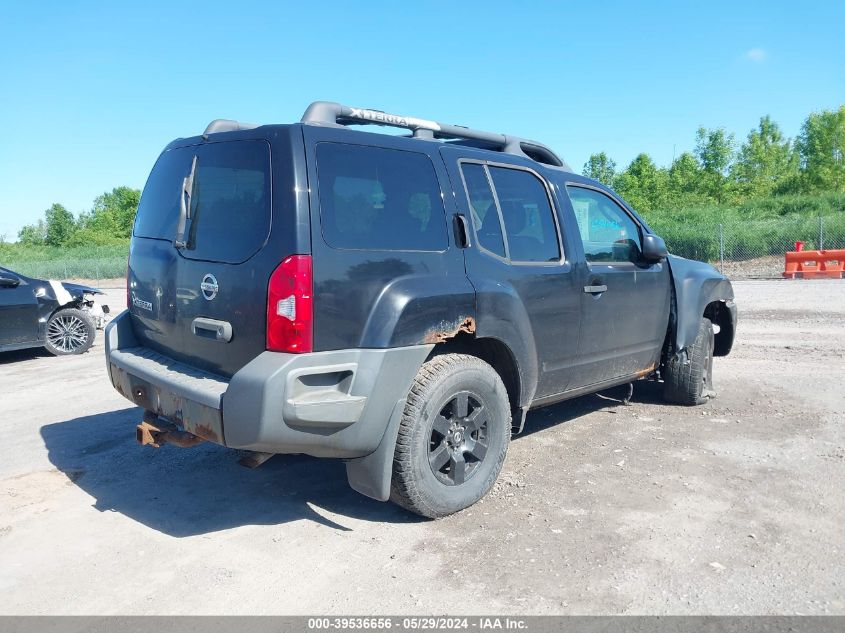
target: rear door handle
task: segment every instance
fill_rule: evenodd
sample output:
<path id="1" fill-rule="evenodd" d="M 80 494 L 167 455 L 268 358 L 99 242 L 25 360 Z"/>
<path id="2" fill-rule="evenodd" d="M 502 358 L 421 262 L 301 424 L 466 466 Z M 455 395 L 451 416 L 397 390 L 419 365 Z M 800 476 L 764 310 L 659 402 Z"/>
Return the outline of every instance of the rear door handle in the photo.
<path id="1" fill-rule="evenodd" d="M 607 285 L 588 285 L 584 287 L 584 292 L 591 294 L 598 294 L 607 291 Z"/>
<path id="2" fill-rule="evenodd" d="M 232 338 L 232 327 L 230 323 L 223 321 L 200 317 L 193 319 L 191 326 L 192 333 L 197 336 L 219 342 L 228 343 Z"/>
<path id="3" fill-rule="evenodd" d="M 461 248 L 466 248 L 470 245 L 469 234 L 466 217 L 461 214 L 455 214 L 453 218 L 454 232 L 457 245 Z"/>

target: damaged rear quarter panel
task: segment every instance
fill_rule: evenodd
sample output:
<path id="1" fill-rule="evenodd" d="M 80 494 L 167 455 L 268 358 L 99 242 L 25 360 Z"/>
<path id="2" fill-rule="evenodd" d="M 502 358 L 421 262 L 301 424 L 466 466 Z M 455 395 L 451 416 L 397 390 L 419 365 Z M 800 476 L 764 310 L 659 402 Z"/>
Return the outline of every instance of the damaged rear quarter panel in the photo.
<path id="1" fill-rule="evenodd" d="M 536 392 L 539 370 L 533 332 L 524 305 L 515 290 L 509 285 L 496 282 L 484 283 L 476 290 L 465 277 L 448 281 L 442 278 L 422 277 L 399 278 L 387 286 L 374 305 L 368 319 L 360 347 L 397 347 L 411 345 L 444 343 L 462 333 L 473 334 L 479 338 L 491 338 L 502 342 L 512 353 L 519 372 L 520 394 L 518 405 L 523 406 L 530 402 Z"/>
<path id="2" fill-rule="evenodd" d="M 395 347 L 443 342 L 461 332 L 471 333 L 475 331 L 476 317 L 475 295 L 474 290 L 466 277 L 437 277 L 425 275 L 412 275 L 398 278 L 389 283 L 379 295 L 369 313 L 363 331 L 360 347 L 370 348 Z"/>
<path id="3" fill-rule="evenodd" d="M 429 331 L 423 342 L 427 344 L 433 344 L 442 343 L 462 333 L 474 334 L 476 330 L 476 323 L 474 318 L 470 316 L 450 323 L 444 321 L 438 324 Z"/>

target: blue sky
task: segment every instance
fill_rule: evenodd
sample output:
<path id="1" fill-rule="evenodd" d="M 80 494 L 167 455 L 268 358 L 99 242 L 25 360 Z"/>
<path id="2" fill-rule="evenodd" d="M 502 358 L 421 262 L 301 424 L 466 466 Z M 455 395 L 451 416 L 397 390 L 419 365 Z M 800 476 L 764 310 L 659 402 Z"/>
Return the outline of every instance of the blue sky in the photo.
<path id="1" fill-rule="evenodd" d="M 725 127 L 742 139 L 763 114 L 769 114 L 793 137 L 808 113 L 845 104 L 845 3 L 840 1 L 795 3 L 765 1 L 692 3 L 674 2 L 391 2 L 155 2 L 50 2 L 5 4 L 0 22 L 0 122 L 0 233 L 14 240 L 21 225 L 35 221 L 55 201 L 76 213 L 89 209 L 95 196 L 122 184 L 141 188 L 158 153 L 172 138 L 198 133 L 215 117 L 263 123 L 296 121 L 310 101 L 323 99 L 535 138 L 549 144 L 578 171 L 591 152 L 605 150 L 623 167 L 640 151 L 648 152 L 660 165 L 692 147 L 697 126 Z"/>

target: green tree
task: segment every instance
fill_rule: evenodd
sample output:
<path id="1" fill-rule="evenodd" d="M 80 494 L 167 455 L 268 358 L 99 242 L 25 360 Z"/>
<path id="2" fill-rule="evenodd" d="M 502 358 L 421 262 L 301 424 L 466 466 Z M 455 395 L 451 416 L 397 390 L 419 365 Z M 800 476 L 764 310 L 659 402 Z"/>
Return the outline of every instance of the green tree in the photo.
<path id="1" fill-rule="evenodd" d="M 667 201 L 668 185 L 668 171 L 658 168 L 650 157 L 644 153 L 640 153 L 631 163 L 621 175 L 616 179 L 614 184 L 616 189 L 629 204 L 639 211 L 646 212 L 664 207 Z"/>
<path id="2" fill-rule="evenodd" d="M 734 135 L 726 132 L 724 128 L 708 129 L 701 127 L 697 131 L 695 152 L 702 169 L 702 190 L 719 203 L 724 202 L 729 192 L 728 172 L 734 155 Z"/>
<path id="3" fill-rule="evenodd" d="M 804 123 L 796 143 L 800 156 L 801 167 L 806 181 L 812 191 L 845 191 L 845 104 L 835 111 L 825 111 L 810 114 Z"/>
<path id="4" fill-rule="evenodd" d="M 669 170 L 669 184 L 670 194 L 673 198 L 680 199 L 687 197 L 698 192 L 701 179 L 701 167 L 694 155 L 689 152 L 684 152 L 674 160 Z"/>
<path id="5" fill-rule="evenodd" d="M 799 194 L 806 193 L 808 189 L 807 181 L 800 167 L 800 153 L 797 147 L 797 142 L 792 142 L 789 155 L 789 165 L 783 174 L 779 176 L 771 193 L 774 195 L 780 195 Z"/>
<path id="6" fill-rule="evenodd" d="M 25 244 L 28 246 L 41 246 L 47 238 L 47 226 L 44 222 L 44 220 L 39 220 L 34 224 L 28 224 L 19 231 L 18 232 L 18 240 L 21 244 Z"/>
<path id="7" fill-rule="evenodd" d="M 45 244 L 52 246 L 62 246 L 66 244 L 76 230 L 77 226 L 74 217 L 65 207 L 55 202 L 45 213 L 46 225 L 46 229 Z"/>
<path id="8" fill-rule="evenodd" d="M 603 152 L 591 154 L 588 160 L 584 165 L 582 174 L 587 177 L 599 181 L 611 187 L 616 176 L 616 163 Z"/>
<path id="9" fill-rule="evenodd" d="M 121 238 L 125 239 L 130 237 L 141 194 L 140 190 L 123 186 L 116 188 L 97 197 L 94 202 L 91 212 L 83 215 L 80 219 L 80 225 L 91 233 L 99 235 L 101 239 L 107 238 Z"/>
<path id="10" fill-rule="evenodd" d="M 784 137 L 778 125 L 768 115 L 761 118 L 758 127 L 750 132 L 745 143 L 743 143 L 731 171 L 733 178 L 742 194 L 748 197 L 770 196 L 779 184 L 798 173 L 798 165 L 789 140 Z"/>
<path id="11" fill-rule="evenodd" d="M 25 226 L 18 232 L 18 239 L 21 244 L 32 246 L 44 245 L 47 234 L 47 228 L 43 219 L 39 219 L 35 224 Z"/>

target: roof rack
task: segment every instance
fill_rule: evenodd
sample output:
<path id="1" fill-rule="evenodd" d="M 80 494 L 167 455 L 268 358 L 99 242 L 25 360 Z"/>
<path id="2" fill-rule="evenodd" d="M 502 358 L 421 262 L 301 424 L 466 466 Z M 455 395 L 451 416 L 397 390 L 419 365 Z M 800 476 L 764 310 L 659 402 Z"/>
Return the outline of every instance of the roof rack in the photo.
<path id="1" fill-rule="evenodd" d="M 246 123 L 228 119 L 216 119 L 210 122 L 203 133 L 203 137 L 213 133 L 248 130 L 258 127 L 256 124 Z"/>
<path id="2" fill-rule="evenodd" d="M 401 128 L 412 130 L 414 138 L 433 139 L 462 139 L 480 141 L 494 149 L 507 153 L 523 156 L 542 163 L 564 168 L 569 171 L 568 165 L 549 148 L 541 143 L 513 136 L 472 129 L 461 126 L 444 124 L 429 120 L 391 114 L 376 110 L 349 107 L 338 103 L 322 101 L 318 101 L 310 104 L 301 119 L 302 123 L 333 126 L 360 125 L 377 125 Z"/>

